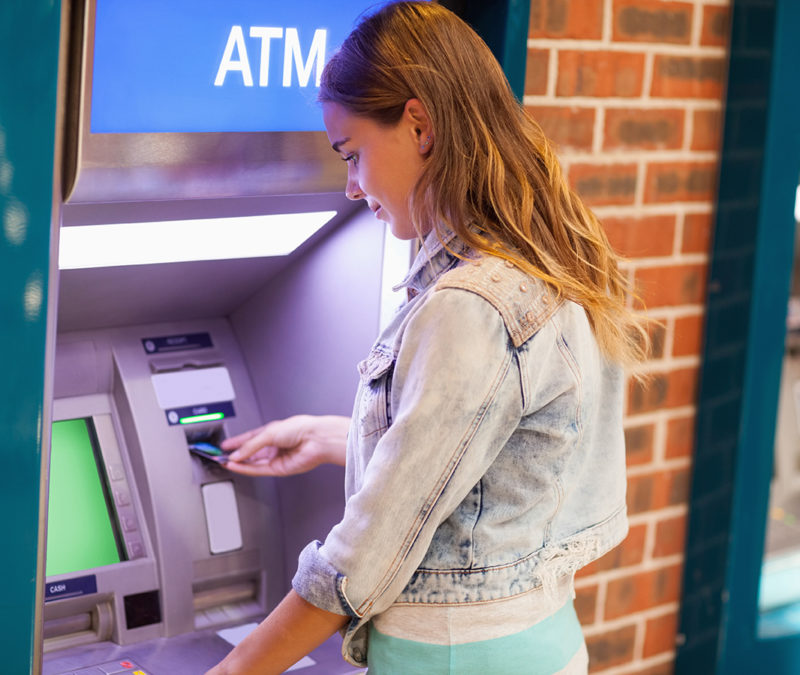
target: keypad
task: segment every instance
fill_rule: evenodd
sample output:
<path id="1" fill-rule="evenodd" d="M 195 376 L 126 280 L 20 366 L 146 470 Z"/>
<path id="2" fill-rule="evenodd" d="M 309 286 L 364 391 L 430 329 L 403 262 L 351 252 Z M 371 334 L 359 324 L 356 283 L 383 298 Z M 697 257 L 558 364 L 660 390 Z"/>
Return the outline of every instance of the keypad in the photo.
<path id="1" fill-rule="evenodd" d="M 65 671 L 57 675 L 119 675 L 123 674 L 132 675 L 153 675 L 152 671 L 144 668 L 129 659 L 121 659 L 75 670 Z"/>

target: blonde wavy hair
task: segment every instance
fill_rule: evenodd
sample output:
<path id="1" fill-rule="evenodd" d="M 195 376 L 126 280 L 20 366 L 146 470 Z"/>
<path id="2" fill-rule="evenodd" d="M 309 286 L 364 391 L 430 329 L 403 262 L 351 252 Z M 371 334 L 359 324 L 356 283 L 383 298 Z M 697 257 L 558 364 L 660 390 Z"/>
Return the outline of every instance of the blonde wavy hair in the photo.
<path id="1" fill-rule="evenodd" d="M 391 127 L 400 121 L 406 101 L 417 97 L 426 108 L 433 131 L 434 144 L 410 198 L 410 211 L 418 233 L 421 223 L 433 224 L 440 238 L 448 228 L 472 249 L 504 258 L 551 286 L 559 295 L 580 304 L 586 312 L 601 350 L 609 359 L 628 365 L 644 359 L 650 346 L 646 320 L 626 305 L 632 290 L 596 217 L 567 185 L 556 156 L 541 128 L 525 111 L 512 92 L 502 70 L 486 44 L 465 22 L 441 5 L 427 2 L 395 2 L 362 19 L 323 70 L 319 101 L 338 103 L 352 113 Z"/>

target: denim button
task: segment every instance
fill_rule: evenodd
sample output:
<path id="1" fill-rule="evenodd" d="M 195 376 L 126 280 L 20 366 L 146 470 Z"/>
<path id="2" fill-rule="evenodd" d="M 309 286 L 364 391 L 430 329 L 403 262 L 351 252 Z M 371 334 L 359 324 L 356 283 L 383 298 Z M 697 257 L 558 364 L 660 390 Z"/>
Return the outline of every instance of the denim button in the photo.
<path id="1" fill-rule="evenodd" d="M 531 310 L 526 313 L 525 317 L 529 323 L 533 322 L 535 318 L 535 313 Z"/>
<path id="2" fill-rule="evenodd" d="M 501 280 L 500 274 L 494 273 L 490 277 L 493 282 L 500 282 Z"/>
<path id="3" fill-rule="evenodd" d="M 521 283 L 519 287 L 520 291 L 524 293 L 525 291 L 526 293 L 528 289 L 526 284 L 525 283 Z"/>
<path id="4" fill-rule="evenodd" d="M 509 260 L 505 260 L 504 262 L 506 267 L 511 268 L 515 267 L 514 266 L 514 264 Z"/>

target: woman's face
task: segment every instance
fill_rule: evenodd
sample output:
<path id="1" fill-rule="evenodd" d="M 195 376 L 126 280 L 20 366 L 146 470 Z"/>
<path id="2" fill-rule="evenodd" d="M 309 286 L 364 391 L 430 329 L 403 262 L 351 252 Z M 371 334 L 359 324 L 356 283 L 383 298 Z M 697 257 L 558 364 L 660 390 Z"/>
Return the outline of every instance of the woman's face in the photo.
<path id="1" fill-rule="evenodd" d="M 334 149 L 347 163 L 348 175 L 345 195 L 352 200 L 364 199 L 377 218 L 387 223 L 395 237 L 402 239 L 413 239 L 418 235 L 412 224 L 409 209 L 409 196 L 421 173 L 426 155 L 433 143 L 423 146 L 427 137 L 427 115 L 421 120 L 414 110 L 414 98 L 407 103 L 403 118 L 394 126 L 385 126 L 367 118 L 354 115 L 337 103 L 323 103 L 323 117 L 329 139 Z"/>

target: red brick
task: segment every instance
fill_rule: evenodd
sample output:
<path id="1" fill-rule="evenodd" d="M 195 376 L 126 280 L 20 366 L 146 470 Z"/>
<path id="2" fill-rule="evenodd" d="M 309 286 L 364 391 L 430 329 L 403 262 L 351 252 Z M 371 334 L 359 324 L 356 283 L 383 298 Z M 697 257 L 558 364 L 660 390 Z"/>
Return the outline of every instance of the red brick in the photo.
<path id="1" fill-rule="evenodd" d="M 668 662 L 648 667 L 639 667 L 628 670 L 627 669 L 619 675 L 674 675 L 674 661 L 668 661 Z"/>
<path id="2" fill-rule="evenodd" d="M 543 95 L 547 93 L 547 89 L 549 66 L 549 51 L 538 49 L 528 49 L 527 54 L 524 95 Z"/>
<path id="3" fill-rule="evenodd" d="M 601 39 L 602 35 L 602 24 L 603 0 L 532 0 L 530 8 L 529 31 L 529 37 L 541 38 Z"/>
<path id="4" fill-rule="evenodd" d="M 570 51 L 566 50 L 559 53 L 558 75 L 556 95 L 561 96 L 619 97 L 639 97 L 642 93 L 644 69 L 644 55 L 635 53 L 600 51 Z"/>
<path id="5" fill-rule="evenodd" d="M 584 150 L 591 150 L 594 131 L 595 110 L 590 108 L 565 107 L 561 106 L 530 106 L 526 109 L 542 127 L 547 137 L 555 143 L 561 149 Z"/>
<path id="6" fill-rule="evenodd" d="M 613 9 L 613 40 L 617 42 L 629 41 L 679 44 L 689 44 L 691 36 L 693 5 L 685 2 L 666 2 L 662 0 L 616 0 Z"/>
<path id="7" fill-rule="evenodd" d="M 699 213 L 695 214 L 689 214 L 685 216 L 683 231 L 682 252 L 687 253 L 699 253 L 708 254 L 710 250 L 712 228 L 713 214 L 709 213 Z"/>
<path id="8" fill-rule="evenodd" d="M 604 149 L 643 149 L 647 150 L 664 149 L 678 149 L 682 148 L 685 111 L 678 109 L 610 109 L 606 112 L 604 142 Z"/>
<path id="9" fill-rule="evenodd" d="M 631 415 L 694 404 L 696 400 L 696 391 L 698 372 L 697 367 L 691 367 L 653 374 L 648 381 L 640 382 L 632 379 L 629 387 L 628 406 L 628 414 Z"/>
<path id="10" fill-rule="evenodd" d="M 727 63 L 724 57 L 699 57 L 664 55 L 655 55 L 651 95 L 655 97 L 680 98 L 697 98 L 718 100 L 722 98 L 727 72 Z"/>
<path id="11" fill-rule="evenodd" d="M 688 500 L 689 490 L 689 469 L 683 469 L 664 470 L 647 474 L 629 476 L 628 481 L 627 503 L 630 515 L 660 510 L 668 507 L 686 504 Z"/>
<path id="12" fill-rule="evenodd" d="M 610 165 L 576 164 L 569 169 L 569 182 L 586 204 L 592 206 L 633 204 L 635 197 L 637 178 L 637 168 L 635 164 L 614 164 Z"/>
<path id="13" fill-rule="evenodd" d="M 643 657 L 647 658 L 668 652 L 674 652 L 676 644 L 676 638 L 678 627 L 678 612 L 672 612 L 668 614 L 650 619 L 646 623 L 643 653 Z"/>
<path id="14" fill-rule="evenodd" d="M 702 344 L 704 325 L 703 315 L 696 315 L 677 318 L 675 322 L 675 328 L 673 344 L 673 356 L 691 356 L 700 355 Z"/>
<path id="15" fill-rule="evenodd" d="M 730 7 L 724 6 L 706 5 L 703 9 L 703 19 L 700 40 L 701 45 L 708 46 L 727 46 L 729 38 Z"/>
<path id="16" fill-rule="evenodd" d="M 667 459 L 671 459 L 691 456 L 694 448 L 694 443 L 695 421 L 694 416 L 671 419 L 667 424 L 667 434 L 665 455 Z"/>
<path id="17" fill-rule="evenodd" d="M 717 162 L 668 162 L 650 164 L 647 168 L 644 199 L 646 203 L 664 203 L 688 201 L 714 202 L 717 182 Z"/>
<path id="18" fill-rule="evenodd" d="M 721 146 L 722 134 L 722 113 L 718 110 L 698 110 L 694 112 L 693 121 L 693 129 L 691 145 L 692 150 L 707 151 L 719 151 Z"/>
<path id="19" fill-rule="evenodd" d="M 623 542 L 600 558 L 579 571 L 578 576 L 583 577 L 588 577 L 599 572 L 637 565 L 641 563 L 644 557 L 644 550 L 647 526 L 643 524 L 630 527 L 628 535 Z"/>
<path id="20" fill-rule="evenodd" d="M 648 331 L 650 339 L 650 350 L 648 356 L 649 361 L 656 360 L 664 358 L 666 335 L 666 324 L 662 321 L 651 320 L 648 326 Z"/>
<path id="21" fill-rule="evenodd" d="M 633 661 L 636 635 L 636 628 L 633 624 L 625 627 L 586 637 L 586 643 L 589 655 L 589 672 L 595 672 Z"/>
<path id="22" fill-rule="evenodd" d="M 581 625 L 586 626 L 595 622 L 596 616 L 598 585 L 578 588 L 575 590 L 576 595 L 574 603 L 577 616 Z"/>
<path id="23" fill-rule="evenodd" d="M 626 577 L 612 580 L 608 584 L 604 618 L 610 620 L 665 604 L 676 602 L 680 599 L 682 565 L 676 564 L 664 568 L 636 573 Z"/>
<path id="24" fill-rule="evenodd" d="M 655 215 L 623 218 L 607 218 L 603 220 L 602 224 L 611 245 L 617 253 L 626 258 L 662 257 L 673 255 L 676 224 L 676 215 Z"/>
<path id="25" fill-rule="evenodd" d="M 640 299 L 648 309 L 659 307 L 701 304 L 705 299 L 705 287 L 707 268 L 706 264 L 686 264 L 637 269 L 635 275 L 636 289 Z"/>
<path id="26" fill-rule="evenodd" d="M 656 558 L 676 555 L 684 552 L 686 543 L 685 539 L 686 535 L 686 515 L 664 519 L 658 523 L 656 529 L 656 535 L 653 556 Z"/>
<path id="27" fill-rule="evenodd" d="M 649 463 L 653 461 L 654 445 L 654 436 L 655 424 L 646 424 L 646 425 L 625 428 L 626 457 L 628 466 L 635 466 Z"/>

